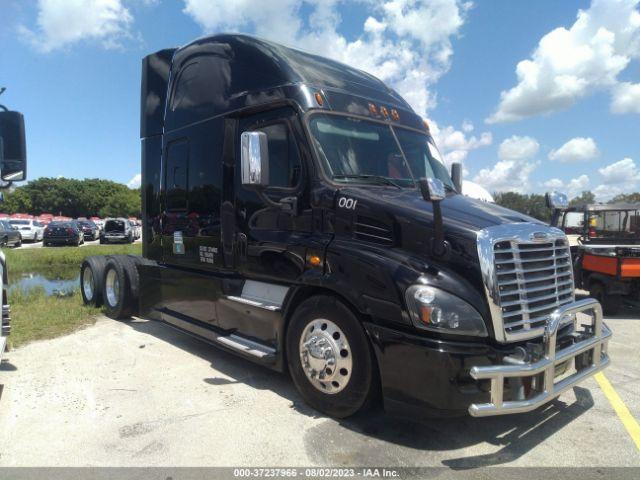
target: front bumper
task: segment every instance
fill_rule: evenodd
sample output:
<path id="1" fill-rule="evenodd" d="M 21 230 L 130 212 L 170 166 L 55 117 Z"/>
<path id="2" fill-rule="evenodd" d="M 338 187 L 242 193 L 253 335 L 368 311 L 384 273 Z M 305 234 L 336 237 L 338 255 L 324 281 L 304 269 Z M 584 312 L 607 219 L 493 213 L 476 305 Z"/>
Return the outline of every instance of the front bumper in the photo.
<path id="1" fill-rule="evenodd" d="M 544 344 L 544 354 L 536 361 L 515 363 L 512 361 L 490 366 L 473 366 L 470 371 L 471 377 L 477 380 L 487 380 L 491 381 L 490 392 L 490 401 L 486 403 L 473 403 L 469 408 L 470 416 L 479 417 L 525 412 L 533 410 L 555 398 L 564 392 L 606 367 L 610 361 L 607 352 L 607 345 L 612 333 L 603 323 L 601 305 L 594 299 L 588 298 L 560 307 L 552 314 L 545 333 Z M 582 325 L 582 330 L 573 332 L 577 342 L 556 351 L 558 327 L 565 319 L 588 312 L 591 320 L 590 324 Z M 504 394 L 505 381 L 529 386 L 525 388 L 520 388 L 514 398 L 505 401 Z M 575 372 L 556 380 L 556 369 L 573 360 Z"/>

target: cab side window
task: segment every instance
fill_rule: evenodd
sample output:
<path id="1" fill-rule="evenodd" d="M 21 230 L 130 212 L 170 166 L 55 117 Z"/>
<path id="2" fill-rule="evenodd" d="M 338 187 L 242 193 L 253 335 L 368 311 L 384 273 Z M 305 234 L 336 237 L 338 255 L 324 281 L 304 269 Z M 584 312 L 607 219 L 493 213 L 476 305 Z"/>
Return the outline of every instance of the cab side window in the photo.
<path id="1" fill-rule="evenodd" d="M 298 184 L 301 174 L 301 161 L 297 146 L 289 125 L 285 122 L 271 124 L 254 130 L 265 132 L 267 135 L 268 141 L 269 163 L 269 185 L 273 188 L 295 188 Z"/>

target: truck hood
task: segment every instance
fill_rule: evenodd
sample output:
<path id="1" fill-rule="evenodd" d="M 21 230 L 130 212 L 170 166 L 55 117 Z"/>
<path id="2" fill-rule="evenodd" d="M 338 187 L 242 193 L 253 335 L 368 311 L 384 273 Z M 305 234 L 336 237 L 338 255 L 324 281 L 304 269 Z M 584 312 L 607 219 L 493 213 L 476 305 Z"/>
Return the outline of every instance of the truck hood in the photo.
<path id="1" fill-rule="evenodd" d="M 433 226 L 433 203 L 424 200 L 420 192 L 415 189 L 405 189 L 401 190 L 388 187 L 379 188 L 373 187 L 347 187 L 339 190 L 338 197 L 343 196 L 357 200 L 355 211 L 377 219 L 389 215 L 400 221 L 404 219 L 427 226 Z M 527 222 L 543 224 L 539 220 L 494 204 L 477 200 L 458 194 L 449 194 L 441 203 L 441 207 L 445 232 L 454 233 L 460 233 L 465 232 L 474 236 L 480 230 L 487 227 L 507 223 L 516 223 Z"/>

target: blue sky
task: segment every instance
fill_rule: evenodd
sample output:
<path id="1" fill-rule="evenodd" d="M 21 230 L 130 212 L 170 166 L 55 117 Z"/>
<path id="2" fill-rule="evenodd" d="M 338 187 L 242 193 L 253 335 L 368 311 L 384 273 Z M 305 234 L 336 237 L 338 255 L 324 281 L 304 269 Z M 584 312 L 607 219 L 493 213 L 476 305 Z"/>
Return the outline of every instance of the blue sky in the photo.
<path id="1" fill-rule="evenodd" d="M 494 191 L 540 192 L 554 187 L 574 195 L 587 188 L 596 191 L 600 199 L 640 189 L 640 25 L 639 0 L 578 1 L 444 0 L 364 0 L 358 1 L 322 0 L 256 2 L 249 0 L 0 0 L 0 86 L 8 87 L 0 102 L 26 114 L 30 176 L 103 177 L 128 184 L 139 171 L 139 92 L 140 58 L 158 49 L 184 44 L 206 33 L 224 31 L 247 32 L 327 56 L 369 71 L 397 89 L 430 123 L 447 161 L 463 161 L 467 177 Z"/>

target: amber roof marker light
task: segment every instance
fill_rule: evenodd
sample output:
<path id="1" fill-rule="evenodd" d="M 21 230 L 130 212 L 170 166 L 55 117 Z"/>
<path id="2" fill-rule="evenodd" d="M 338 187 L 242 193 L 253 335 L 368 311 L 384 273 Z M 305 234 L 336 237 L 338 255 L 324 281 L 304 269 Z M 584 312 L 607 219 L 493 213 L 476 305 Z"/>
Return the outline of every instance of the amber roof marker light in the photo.
<path id="1" fill-rule="evenodd" d="M 377 108 L 373 103 L 369 103 L 368 105 L 369 111 L 371 114 L 376 115 L 378 114 Z"/>
<path id="2" fill-rule="evenodd" d="M 316 92 L 314 96 L 315 96 L 315 99 L 318 105 L 318 106 L 322 107 L 324 103 L 324 99 L 321 93 L 322 92 Z"/>
<path id="3" fill-rule="evenodd" d="M 380 111 L 384 118 L 388 118 L 389 116 L 389 115 L 388 111 L 386 107 L 382 106 L 380 109 Z"/>
<path id="4" fill-rule="evenodd" d="M 309 263 L 310 265 L 315 267 L 320 266 L 322 262 L 321 258 L 317 255 L 311 255 L 309 258 Z"/>
<path id="5" fill-rule="evenodd" d="M 396 109 L 392 109 L 391 112 L 391 116 L 392 120 L 397 121 L 401 118 L 400 117 L 398 112 Z"/>

